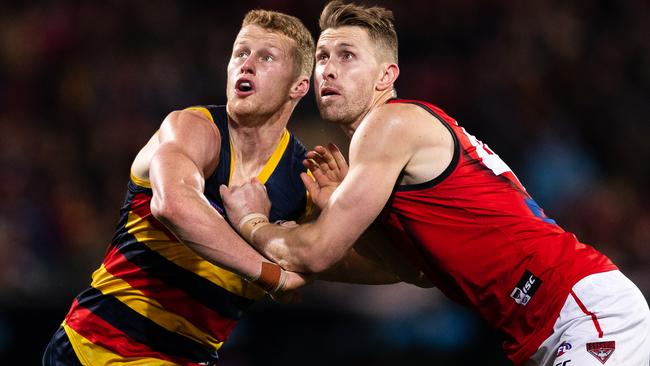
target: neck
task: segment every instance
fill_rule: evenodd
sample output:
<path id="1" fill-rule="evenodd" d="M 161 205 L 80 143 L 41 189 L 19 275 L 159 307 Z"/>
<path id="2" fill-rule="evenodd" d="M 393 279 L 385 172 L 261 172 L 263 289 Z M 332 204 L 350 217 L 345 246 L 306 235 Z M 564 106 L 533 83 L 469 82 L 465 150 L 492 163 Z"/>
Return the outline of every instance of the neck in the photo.
<path id="1" fill-rule="evenodd" d="M 351 138 L 355 132 L 361 124 L 365 118 L 371 111 L 384 104 L 392 98 L 396 97 L 396 94 L 393 88 L 387 90 L 376 93 L 371 103 L 368 108 L 355 119 L 352 123 L 340 125 L 346 135 Z"/>
<path id="2" fill-rule="evenodd" d="M 285 129 L 295 105 L 291 103 L 286 103 L 277 111 L 270 115 L 263 116 L 255 115 L 231 115 L 229 112 L 229 130 L 232 149 L 234 154 L 234 158 L 240 168 L 246 171 L 250 171 L 252 176 L 254 176 L 254 171 L 263 166 L 274 151 Z"/>

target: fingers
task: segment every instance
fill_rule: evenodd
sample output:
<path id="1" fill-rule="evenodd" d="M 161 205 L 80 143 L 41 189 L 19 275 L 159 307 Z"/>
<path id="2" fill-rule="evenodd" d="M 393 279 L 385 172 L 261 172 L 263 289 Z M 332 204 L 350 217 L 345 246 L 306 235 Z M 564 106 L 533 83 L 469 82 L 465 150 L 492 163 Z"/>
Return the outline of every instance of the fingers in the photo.
<path id="1" fill-rule="evenodd" d="M 320 189 L 320 188 L 319 184 L 306 173 L 302 173 L 301 172 L 300 177 L 307 190 L 311 196 L 312 197 L 317 197 L 319 193 Z"/>
<path id="2" fill-rule="evenodd" d="M 335 175 L 330 172 L 328 173 L 323 172 L 319 167 L 318 169 L 312 170 L 312 174 L 316 182 L 321 188 L 327 186 L 329 186 L 333 184 L 338 184 L 338 180 Z"/>
<path id="3" fill-rule="evenodd" d="M 332 177 L 329 170 L 324 171 L 321 166 L 313 162 L 312 160 L 307 159 L 303 160 L 303 164 L 312 174 L 317 183 L 322 186 L 325 185 L 331 181 L 336 179 L 336 177 Z"/>
<path id="4" fill-rule="evenodd" d="M 265 185 L 261 183 L 257 177 L 252 177 L 249 182 L 245 182 L 237 186 L 229 187 L 225 185 L 221 185 L 219 188 L 220 193 L 222 196 L 227 195 L 231 195 L 233 192 L 248 189 L 247 187 L 251 187 L 258 190 L 263 190 L 265 193 L 267 189 Z"/>
<path id="5" fill-rule="evenodd" d="M 310 151 L 306 154 L 307 159 L 312 163 L 309 165 L 304 165 L 313 172 L 319 170 L 331 179 L 343 180 L 342 179 L 347 173 L 348 169 L 348 165 L 342 153 L 335 144 L 329 143 L 326 148 L 320 145 L 314 147 L 314 150 Z"/>
<path id="6" fill-rule="evenodd" d="M 334 144 L 329 142 L 328 146 L 330 153 L 331 153 L 336 164 L 339 168 L 344 177 L 347 173 L 348 169 L 348 165 L 345 159 L 345 158 L 338 147 Z"/>
<path id="7" fill-rule="evenodd" d="M 307 152 L 306 157 L 314 162 L 318 167 L 324 171 L 333 170 L 337 169 L 335 160 L 333 159 L 332 155 L 328 150 L 323 147 L 319 145 L 314 148 L 314 150 Z"/>
<path id="8" fill-rule="evenodd" d="M 225 185 L 221 184 L 219 188 L 220 196 L 221 194 L 222 199 L 226 199 L 227 196 L 229 196 L 230 192 L 229 188 Z"/>
<path id="9" fill-rule="evenodd" d="M 297 222 L 292 220 L 290 221 L 280 221 L 275 223 L 283 227 L 291 228 L 299 226 L 299 224 L 295 223 Z"/>
<path id="10" fill-rule="evenodd" d="M 302 298 L 299 292 L 294 290 L 289 291 L 273 293 L 270 297 L 276 302 L 283 304 L 298 304 L 302 302 Z"/>
<path id="11" fill-rule="evenodd" d="M 285 292 L 297 289 L 311 282 L 316 278 L 312 275 L 307 275 L 289 271 L 286 271 L 286 281 L 281 291 Z"/>
<path id="12" fill-rule="evenodd" d="M 325 171 L 329 170 L 333 170 L 335 171 L 339 169 L 337 161 L 334 157 L 333 152 L 328 149 L 320 145 L 315 147 L 315 152 L 319 155 L 315 160 L 321 167 Z"/>
<path id="13" fill-rule="evenodd" d="M 303 160 L 303 165 L 309 170 L 313 172 L 314 171 L 318 168 L 317 164 L 310 158 L 308 156 L 308 158 Z"/>
<path id="14" fill-rule="evenodd" d="M 251 177 L 250 184 L 252 185 L 258 189 L 260 189 L 266 192 L 266 186 L 263 184 L 261 182 L 257 177 L 253 177 L 252 179 Z"/>

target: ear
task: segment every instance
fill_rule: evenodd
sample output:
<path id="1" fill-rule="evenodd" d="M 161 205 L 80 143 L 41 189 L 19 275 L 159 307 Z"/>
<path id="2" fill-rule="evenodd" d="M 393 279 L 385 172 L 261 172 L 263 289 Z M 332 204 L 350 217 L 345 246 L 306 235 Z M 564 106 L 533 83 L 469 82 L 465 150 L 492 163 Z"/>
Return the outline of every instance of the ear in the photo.
<path id="1" fill-rule="evenodd" d="M 309 91 L 310 83 L 309 78 L 301 75 L 297 81 L 293 85 L 290 91 L 289 95 L 291 99 L 299 99 L 306 95 Z"/>
<path id="2" fill-rule="evenodd" d="M 397 64 L 393 63 L 385 63 L 383 67 L 382 73 L 380 78 L 376 84 L 376 89 L 379 91 L 383 91 L 390 88 L 393 88 L 395 82 L 399 75 L 399 68 Z"/>

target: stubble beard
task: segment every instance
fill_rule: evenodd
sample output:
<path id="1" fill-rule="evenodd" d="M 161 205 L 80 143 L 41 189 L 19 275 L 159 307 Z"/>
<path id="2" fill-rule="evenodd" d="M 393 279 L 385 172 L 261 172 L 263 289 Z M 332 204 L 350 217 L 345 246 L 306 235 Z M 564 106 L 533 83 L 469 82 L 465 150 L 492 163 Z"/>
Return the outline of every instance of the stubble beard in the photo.
<path id="1" fill-rule="evenodd" d="M 345 100 L 345 103 L 337 104 L 331 104 L 325 107 L 319 102 L 318 105 L 321 117 L 325 121 L 329 123 L 333 123 L 341 126 L 353 123 L 359 116 L 363 108 L 359 103 L 350 103 Z"/>
<path id="2" fill-rule="evenodd" d="M 242 123 L 255 125 L 265 123 L 270 117 L 276 113 L 278 113 L 283 106 L 282 100 L 276 100 L 272 98 L 265 103 L 263 97 L 259 95 L 252 95 L 244 99 L 235 98 L 232 102 L 230 100 L 228 110 L 231 115 Z"/>

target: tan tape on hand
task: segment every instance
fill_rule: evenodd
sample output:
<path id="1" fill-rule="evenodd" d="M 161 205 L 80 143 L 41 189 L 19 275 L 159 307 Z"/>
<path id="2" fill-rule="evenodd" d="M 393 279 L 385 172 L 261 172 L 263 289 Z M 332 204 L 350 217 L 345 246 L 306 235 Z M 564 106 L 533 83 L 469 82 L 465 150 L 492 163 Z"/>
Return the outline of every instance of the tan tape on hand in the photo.
<path id="1" fill-rule="evenodd" d="M 258 229 L 263 226 L 270 225 L 269 220 L 267 216 L 263 214 L 259 213 L 252 213 L 242 217 L 238 225 L 238 230 L 240 234 L 247 242 L 252 243 L 253 237 L 254 232 Z"/>

